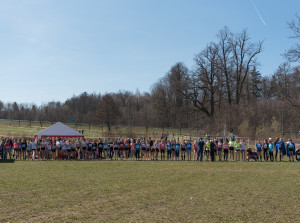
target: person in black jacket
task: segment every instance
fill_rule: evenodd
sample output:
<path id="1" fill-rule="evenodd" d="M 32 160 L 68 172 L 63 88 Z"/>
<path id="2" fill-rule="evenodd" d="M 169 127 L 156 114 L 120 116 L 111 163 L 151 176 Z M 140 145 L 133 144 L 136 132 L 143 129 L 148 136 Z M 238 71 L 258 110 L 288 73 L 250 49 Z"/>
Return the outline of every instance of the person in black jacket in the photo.
<path id="1" fill-rule="evenodd" d="M 215 160 L 215 149 L 216 145 L 215 144 L 211 139 L 210 144 L 210 151 L 211 161 L 214 162 Z"/>

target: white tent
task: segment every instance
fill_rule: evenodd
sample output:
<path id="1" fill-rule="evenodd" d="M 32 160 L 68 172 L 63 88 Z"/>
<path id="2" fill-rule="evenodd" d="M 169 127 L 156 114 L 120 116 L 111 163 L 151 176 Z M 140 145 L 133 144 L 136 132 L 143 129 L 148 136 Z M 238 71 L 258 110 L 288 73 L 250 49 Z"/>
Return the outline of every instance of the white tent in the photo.
<path id="1" fill-rule="evenodd" d="M 43 138 L 47 137 L 72 138 L 82 138 L 84 137 L 83 134 L 82 134 L 75 130 L 71 128 L 60 122 L 57 122 L 57 123 L 47 128 L 36 134 L 35 134 L 34 138 Z"/>

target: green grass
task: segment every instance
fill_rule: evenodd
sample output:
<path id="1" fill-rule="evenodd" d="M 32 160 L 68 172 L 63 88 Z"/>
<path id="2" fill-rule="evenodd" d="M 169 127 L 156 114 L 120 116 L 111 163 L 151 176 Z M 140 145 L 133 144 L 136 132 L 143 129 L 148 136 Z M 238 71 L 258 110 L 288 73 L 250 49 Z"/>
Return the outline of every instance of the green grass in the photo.
<path id="1" fill-rule="evenodd" d="M 0 183 L 1 187 L 0 206 L 0 222 L 160 222 L 299 222 L 299 198 L 300 178 L 299 163 L 279 163 L 249 162 L 227 163 L 222 162 L 210 163 L 187 162 L 109 161 L 17 161 L 12 164 L 0 164 Z"/>
<path id="2" fill-rule="evenodd" d="M 135 137 L 148 136 L 160 138 L 162 132 L 169 132 L 171 136 L 174 133 L 175 137 L 179 137 L 182 135 L 197 135 L 202 133 L 191 129 L 182 129 L 180 132 L 180 129 L 171 129 L 153 128 L 149 128 L 147 133 L 145 128 L 141 127 L 131 127 L 133 128 L 112 126 L 110 135 L 108 133 L 108 129 L 106 126 L 86 125 L 77 125 L 77 130 L 84 130 L 85 137 L 94 137 L 94 138 L 110 136 L 113 137 Z M 37 133 L 42 130 L 52 125 L 51 123 L 43 123 L 42 126 L 38 123 L 31 123 L 27 122 L 9 121 L 5 121 L 1 120 L 0 123 L 0 135 L 6 136 L 21 137 L 33 137 Z M 69 127 L 76 129 L 75 124 L 68 124 Z M 153 132 L 157 132 L 157 135 L 153 136 Z"/>

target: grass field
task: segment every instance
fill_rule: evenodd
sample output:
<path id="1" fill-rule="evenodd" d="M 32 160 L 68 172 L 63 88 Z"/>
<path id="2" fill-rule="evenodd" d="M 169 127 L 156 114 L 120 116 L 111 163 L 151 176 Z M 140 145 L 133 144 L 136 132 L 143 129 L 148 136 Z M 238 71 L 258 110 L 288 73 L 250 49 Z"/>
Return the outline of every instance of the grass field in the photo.
<path id="1" fill-rule="evenodd" d="M 291 163 L 287 162 L 279 163 L 249 162 L 226 163 L 222 162 L 211 163 L 183 162 L 108 161 L 17 161 L 11 164 L 0 164 L 0 184 L 1 190 L 0 203 L 0 222 L 160 222 L 299 222 L 299 204 L 300 172 L 299 163 Z"/>
<path id="2" fill-rule="evenodd" d="M 78 130 L 83 130 L 85 137 L 95 138 L 102 137 L 108 137 L 106 136 L 115 137 L 134 137 L 149 136 L 160 137 L 162 132 L 169 132 L 170 135 L 174 134 L 175 136 L 190 135 L 197 135 L 202 133 L 191 129 L 177 129 L 165 128 L 167 129 L 159 128 L 148 128 L 148 132 L 146 132 L 146 128 L 142 127 L 135 127 L 129 128 L 125 126 L 124 127 L 116 126 L 111 126 L 111 133 L 108 133 L 108 128 L 105 126 L 88 125 L 84 125 L 78 124 L 77 126 L 74 124 L 66 124 L 70 127 Z M 42 125 L 36 121 L 31 123 L 26 121 L 17 122 L 19 121 L 12 121 L 6 120 L 8 121 L 0 120 L 0 135 L 4 136 L 23 137 L 33 137 L 35 134 L 52 125 L 51 123 L 42 123 Z M 153 135 L 154 132 L 157 132 L 157 135 Z"/>

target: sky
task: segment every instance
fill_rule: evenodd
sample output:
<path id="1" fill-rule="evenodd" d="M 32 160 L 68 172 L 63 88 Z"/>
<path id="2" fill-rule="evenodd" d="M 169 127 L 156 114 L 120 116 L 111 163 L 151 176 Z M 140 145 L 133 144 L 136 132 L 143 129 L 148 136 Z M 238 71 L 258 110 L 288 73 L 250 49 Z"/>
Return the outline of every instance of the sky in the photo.
<path id="1" fill-rule="evenodd" d="M 263 75 L 272 75 L 280 64 L 284 62 L 283 53 L 296 42 L 288 37 L 292 34 L 288 27 L 287 22 L 299 15 L 300 4 L 299 0 L 155 0 L 0 0 L 0 58 L 1 92 L 0 100 L 4 102 L 33 103 L 39 105 L 52 101 L 59 101 L 63 102 L 74 95 L 78 95 L 84 92 L 102 94 L 121 90 L 149 92 L 152 85 L 167 73 L 171 66 L 178 62 L 183 62 L 190 70 L 194 65 L 194 56 L 202 50 L 212 41 L 216 41 L 216 34 L 226 25 L 232 32 L 237 33 L 246 28 L 253 43 L 264 39 L 263 51 L 257 59 L 260 63 L 259 70 Z"/>

